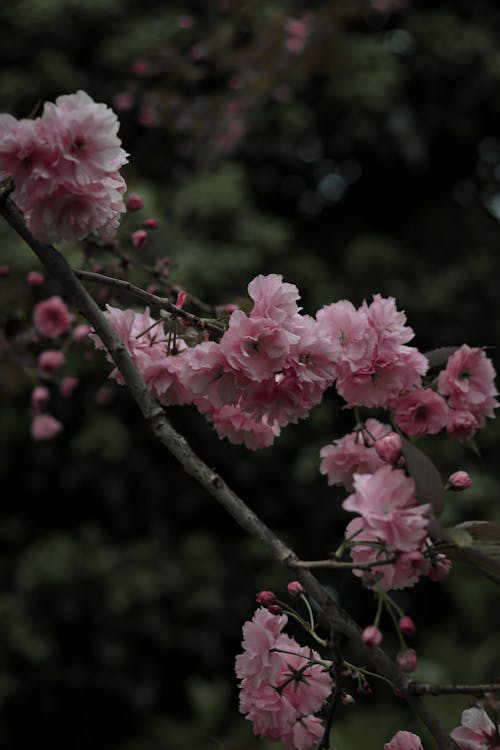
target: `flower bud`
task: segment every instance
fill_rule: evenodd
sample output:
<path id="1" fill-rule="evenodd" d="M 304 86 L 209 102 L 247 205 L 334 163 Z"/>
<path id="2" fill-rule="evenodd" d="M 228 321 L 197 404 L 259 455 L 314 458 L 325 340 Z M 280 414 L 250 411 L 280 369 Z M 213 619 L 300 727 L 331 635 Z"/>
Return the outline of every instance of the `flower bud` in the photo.
<path id="1" fill-rule="evenodd" d="M 158 222 L 153 218 L 149 217 L 144 220 L 143 224 L 146 228 L 151 229 L 157 229 L 158 227 Z"/>
<path id="2" fill-rule="evenodd" d="M 62 351 L 58 350 L 46 350 L 41 352 L 38 358 L 37 363 L 38 371 L 43 375 L 51 375 L 60 367 L 65 363 L 65 357 Z"/>
<path id="3" fill-rule="evenodd" d="M 344 706 L 355 705 L 356 701 L 352 695 L 347 693 L 343 693 L 341 697 L 341 700 Z"/>
<path id="4" fill-rule="evenodd" d="M 452 565 L 450 560 L 445 555 L 438 554 L 432 561 L 431 565 L 429 569 L 428 575 L 431 580 L 436 582 L 442 580 L 447 577 L 451 569 Z"/>
<path id="5" fill-rule="evenodd" d="M 58 435 L 62 431 L 63 427 L 60 422 L 49 414 L 39 414 L 34 417 L 31 426 L 31 436 L 33 440 L 38 441 L 50 440 Z"/>
<path id="6" fill-rule="evenodd" d="M 391 464 L 396 463 L 401 454 L 401 441 L 399 436 L 396 432 L 392 432 L 377 440 L 374 445 L 376 451 L 379 457 L 384 461 Z"/>
<path id="7" fill-rule="evenodd" d="M 406 649 L 397 654 L 397 663 L 399 667 L 403 672 L 408 673 L 413 672 L 417 665 L 417 657 L 416 652 L 412 649 Z"/>
<path id="8" fill-rule="evenodd" d="M 269 606 L 275 602 L 276 598 L 273 592 L 265 590 L 261 590 L 257 595 L 256 600 L 257 604 L 265 606 Z"/>
<path id="9" fill-rule="evenodd" d="M 40 385 L 34 388 L 31 394 L 31 403 L 32 407 L 36 412 L 41 406 L 45 406 L 49 400 L 50 395 L 49 390 L 46 386 Z"/>
<path id="10" fill-rule="evenodd" d="M 143 207 L 143 200 L 139 195 L 135 193 L 131 193 L 128 198 L 126 202 L 127 207 L 131 210 L 137 210 Z"/>
<path id="11" fill-rule="evenodd" d="M 288 593 L 292 596 L 299 596 L 304 593 L 304 589 L 302 585 L 299 581 L 293 581 L 288 584 L 287 589 Z"/>
<path id="12" fill-rule="evenodd" d="M 416 627 L 413 621 L 409 616 L 405 616 L 400 620 L 399 625 L 401 632 L 405 635 L 409 636 L 413 635 L 416 631 Z"/>
<path id="13" fill-rule="evenodd" d="M 274 615 L 280 615 L 282 612 L 282 608 L 275 604 L 271 604 L 268 609 L 269 609 L 269 612 Z"/>
<path id="14" fill-rule="evenodd" d="M 448 479 L 448 484 L 450 489 L 454 491 L 459 492 L 464 490 L 468 488 L 472 485 L 472 481 L 468 473 L 464 471 L 457 471 L 452 474 Z"/>
<path id="15" fill-rule="evenodd" d="M 60 386 L 60 391 L 63 397 L 68 398 L 70 397 L 77 386 L 79 382 L 77 377 L 72 376 L 67 376 L 62 379 Z"/>
<path id="16" fill-rule="evenodd" d="M 136 231 L 131 234 L 131 241 L 135 248 L 140 249 L 144 246 L 147 240 L 148 236 L 146 230 L 141 229 Z"/>
<path id="17" fill-rule="evenodd" d="M 45 276 L 41 273 L 37 271 L 32 271 L 27 274 L 26 278 L 27 284 L 33 287 L 41 286 L 45 280 Z"/>
<path id="18" fill-rule="evenodd" d="M 363 630 L 362 637 L 363 643 L 369 647 L 374 648 L 379 646 L 382 640 L 382 634 L 379 628 L 375 624 L 367 627 Z"/>
<path id="19" fill-rule="evenodd" d="M 186 301 L 187 296 L 185 290 L 181 289 L 178 293 L 176 301 L 176 307 L 181 308 L 183 307 Z"/>

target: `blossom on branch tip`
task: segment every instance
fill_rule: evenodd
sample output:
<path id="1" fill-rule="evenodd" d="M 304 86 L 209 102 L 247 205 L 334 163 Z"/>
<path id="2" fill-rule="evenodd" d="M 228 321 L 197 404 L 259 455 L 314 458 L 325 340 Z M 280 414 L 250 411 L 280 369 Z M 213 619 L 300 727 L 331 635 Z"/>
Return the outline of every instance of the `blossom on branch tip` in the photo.
<path id="1" fill-rule="evenodd" d="M 375 625 L 371 625 L 363 629 L 362 635 L 362 640 L 364 644 L 370 648 L 374 648 L 379 646 L 382 641 L 382 634 L 379 628 Z"/>
<path id="2" fill-rule="evenodd" d="M 305 593 L 304 587 L 302 585 L 299 581 L 291 581 L 287 586 L 287 590 L 290 595 L 296 597 L 301 595 Z"/>
<path id="3" fill-rule="evenodd" d="M 448 479 L 448 484 L 450 489 L 454 491 L 459 492 L 469 488 L 472 484 L 472 481 L 468 473 L 464 471 L 457 471 L 450 475 Z"/>
<path id="4" fill-rule="evenodd" d="M 422 744 L 420 739 L 417 734 L 405 731 L 398 731 L 394 736 L 390 742 L 384 745 L 384 750 L 423 750 Z"/>

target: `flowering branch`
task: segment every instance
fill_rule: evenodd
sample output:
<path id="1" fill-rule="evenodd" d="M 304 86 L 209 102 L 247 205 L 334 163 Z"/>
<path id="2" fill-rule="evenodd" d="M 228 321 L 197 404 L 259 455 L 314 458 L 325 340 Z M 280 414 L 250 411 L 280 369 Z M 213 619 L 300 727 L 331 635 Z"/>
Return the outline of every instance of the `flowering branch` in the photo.
<path id="1" fill-rule="evenodd" d="M 148 292 L 135 285 L 128 281 L 119 279 L 101 274 L 77 269 L 73 269 L 73 272 L 78 279 L 113 287 L 126 292 L 134 296 L 147 304 L 157 306 L 169 312 L 172 316 L 186 321 L 189 325 L 198 330 L 209 331 L 219 337 L 223 334 L 225 329 L 221 326 L 210 322 L 185 310 L 169 301 L 168 299 Z"/>
<path id="2" fill-rule="evenodd" d="M 163 408 L 153 397 L 144 380 L 135 367 L 126 348 L 93 299 L 82 285 L 63 256 L 51 245 L 38 241 L 27 228 L 20 211 L 8 196 L 0 194 L 0 213 L 11 226 L 34 252 L 52 276 L 63 288 L 69 300 L 84 316 L 93 327 L 115 363 L 143 415 L 155 435 L 177 459 L 188 474 L 196 479 L 203 488 L 223 506 L 242 528 L 259 541 L 279 563 L 288 567 L 295 568 L 298 559 L 294 552 L 281 541 L 222 479 L 195 454 L 184 437 L 175 431 L 168 420 Z M 440 750 L 453 750 L 456 746 L 435 715 L 409 687 L 409 679 L 380 648 L 369 649 L 363 642 L 360 629 L 347 612 L 338 605 L 328 590 L 307 570 L 298 570 L 297 574 L 305 589 L 324 611 L 331 628 L 338 634 L 342 634 L 355 643 L 364 658 L 368 661 L 403 694 L 408 704 L 420 718 L 434 738 Z"/>

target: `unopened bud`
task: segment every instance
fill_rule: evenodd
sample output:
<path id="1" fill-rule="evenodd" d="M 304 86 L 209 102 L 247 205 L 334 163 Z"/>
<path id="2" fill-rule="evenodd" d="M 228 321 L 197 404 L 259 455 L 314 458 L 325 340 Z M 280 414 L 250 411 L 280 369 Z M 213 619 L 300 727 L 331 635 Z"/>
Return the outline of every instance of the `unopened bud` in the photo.
<path id="1" fill-rule="evenodd" d="M 432 560 L 431 565 L 429 569 L 428 576 L 432 581 L 436 582 L 442 580 L 447 577 L 451 569 L 452 565 L 450 560 L 445 555 L 439 554 Z"/>
<path id="2" fill-rule="evenodd" d="M 341 697 L 341 700 L 344 706 L 355 705 L 356 701 L 352 695 L 347 693 L 343 693 Z"/>
<path id="3" fill-rule="evenodd" d="M 257 604 L 265 606 L 269 606 L 275 602 L 276 598 L 273 592 L 265 590 L 262 590 L 257 594 L 256 599 Z"/>
<path id="4" fill-rule="evenodd" d="M 363 630 L 362 637 L 363 643 L 370 648 L 374 648 L 379 646 L 382 640 L 382 634 L 379 628 L 375 624 L 367 627 Z"/>
<path id="5" fill-rule="evenodd" d="M 293 581 L 288 584 L 287 589 L 288 593 L 292 596 L 299 596 L 304 593 L 304 589 L 302 585 L 299 581 Z"/>
<path id="6" fill-rule="evenodd" d="M 178 293 L 176 303 L 176 307 L 181 308 L 183 307 L 186 301 L 187 296 L 185 290 L 181 289 Z"/>
<path id="7" fill-rule="evenodd" d="M 397 462 L 401 454 L 401 441 L 399 436 L 396 432 L 392 432 L 387 435 L 377 440 L 374 445 L 376 451 L 379 457 L 384 461 L 388 463 L 393 464 Z"/>
<path id="8" fill-rule="evenodd" d="M 139 195 L 135 193 L 131 193 L 128 198 L 126 202 L 127 207 L 131 210 L 137 210 L 143 207 L 143 200 Z"/>
<path id="9" fill-rule="evenodd" d="M 131 241 L 135 248 L 140 249 L 144 246 L 147 240 L 148 236 L 146 230 L 141 229 L 136 231 L 131 234 Z"/>
<path id="10" fill-rule="evenodd" d="M 412 636 L 416 631 L 416 627 L 413 621 L 409 616 L 405 616 L 400 620 L 399 625 L 401 632 L 405 635 Z"/>
<path id="11" fill-rule="evenodd" d="M 274 615 L 280 615 L 282 612 L 282 608 L 275 604 L 273 604 L 269 606 L 269 612 Z"/>
<path id="12" fill-rule="evenodd" d="M 151 218 L 146 218 L 143 223 L 144 226 L 149 229 L 157 229 L 158 227 L 158 223 L 155 219 L 150 217 Z"/>
<path id="13" fill-rule="evenodd" d="M 29 285 L 33 287 L 41 286 L 45 280 L 45 276 L 41 273 L 36 271 L 32 271 L 27 274 L 26 280 Z"/>
<path id="14" fill-rule="evenodd" d="M 449 488 L 455 492 L 459 492 L 464 490 L 468 488 L 472 485 L 472 481 L 468 473 L 464 471 L 458 471 L 449 476 L 448 482 Z"/>
<path id="15" fill-rule="evenodd" d="M 398 654 L 397 659 L 397 663 L 399 667 L 403 672 L 408 673 L 413 672 L 417 665 L 417 657 L 416 652 L 412 649 L 405 649 Z"/>

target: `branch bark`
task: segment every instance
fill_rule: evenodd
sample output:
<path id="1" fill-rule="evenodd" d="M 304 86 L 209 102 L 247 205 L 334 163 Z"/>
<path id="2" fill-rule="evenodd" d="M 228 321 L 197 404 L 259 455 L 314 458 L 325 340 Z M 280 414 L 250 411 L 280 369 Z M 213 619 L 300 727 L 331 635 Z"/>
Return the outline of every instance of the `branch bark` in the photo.
<path id="1" fill-rule="evenodd" d="M 81 312 L 99 336 L 122 375 L 143 416 L 158 439 L 178 460 L 187 474 L 193 477 L 217 502 L 221 504 L 242 528 L 259 541 L 274 559 L 282 565 L 296 570 L 298 558 L 222 479 L 195 454 L 184 437 L 171 426 L 161 405 L 154 399 L 140 374 L 135 367 L 127 350 L 96 303 L 79 281 L 64 257 L 51 245 L 39 242 L 28 230 L 21 213 L 12 200 L 6 195 L 0 195 L 0 213 L 10 225 L 34 252 L 52 277 L 60 284 L 68 301 Z M 441 725 L 437 717 L 409 687 L 411 682 L 382 649 L 369 649 L 362 643 L 361 630 L 348 613 L 339 606 L 326 588 L 307 570 L 299 570 L 295 573 L 310 596 L 314 598 L 325 613 L 331 628 L 355 643 L 363 658 L 370 663 L 403 694 L 408 704 L 429 730 L 440 750 L 454 750 L 456 745 Z"/>

